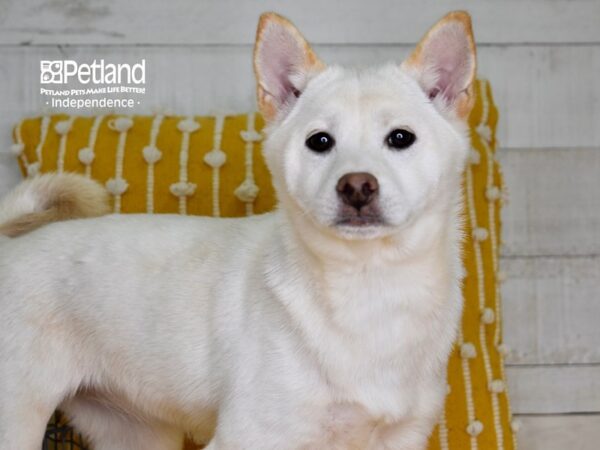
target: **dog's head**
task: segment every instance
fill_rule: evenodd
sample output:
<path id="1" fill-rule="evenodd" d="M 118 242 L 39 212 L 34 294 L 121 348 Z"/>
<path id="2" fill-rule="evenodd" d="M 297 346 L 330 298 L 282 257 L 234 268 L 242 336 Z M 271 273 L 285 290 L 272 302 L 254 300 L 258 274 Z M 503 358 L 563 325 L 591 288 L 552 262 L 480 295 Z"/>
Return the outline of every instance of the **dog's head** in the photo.
<path id="1" fill-rule="evenodd" d="M 259 108 L 268 123 L 265 153 L 282 206 L 323 231 L 345 239 L 376 238 L 389 235 L 418 218 L 423 211 L 435 204 L 449 205 L 455 200 L 468 147 L 466 120 L 473 102 L 472 83 L 475 75 L 476 57 L 469 15 L 463 12 L 454 12 L 447 15 L 428 32 L 408 59 L 401 63 L 361 71 L 325 66 L 296 28 L 284 18 L 272 13 L 263 14 L 259 22 L 254 58 Z"/>

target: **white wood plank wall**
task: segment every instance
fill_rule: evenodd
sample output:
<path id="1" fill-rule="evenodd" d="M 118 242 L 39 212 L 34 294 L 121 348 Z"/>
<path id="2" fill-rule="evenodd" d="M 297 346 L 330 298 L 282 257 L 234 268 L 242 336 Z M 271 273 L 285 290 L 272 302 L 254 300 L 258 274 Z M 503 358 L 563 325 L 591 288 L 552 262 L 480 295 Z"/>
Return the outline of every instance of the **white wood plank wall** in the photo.
<path id="1" fill-rule="evenodd" d="M 508 277 L 503 286 L 506 340 L 511 348 L 508 371 L 514 410 L 521 419 L 520 448 L 528 450 L 598 449 L 600 443 L 600 193 L 600 0 L 474 0 L 470 1 L 402 0 L 282 0 L 169 0 L 98 0 L 91 2 L 80 0 L 0 0 L 0 150 L 9 146 L 11 126 L 24 115 L 38 114 L 46 108 L 39 92 L 39 60 L 44 59 L 73 59 L 83 63 L 102 58 L 115 62 L 147 61 L 147 92 L 137 113 L 167 108 L 182 114 L 245 111 L 254 107 L 254 82 L 251 71 L 251 51 L 258 14 L 269 9 L 287 15 L 298 25 L 326 61 L 345 64 L 364 65 L 402 59 L 431 24 L 450 9 L 467 9 L 472 13 L 479 50 L 479 73 L 491 80 L 500 112 L 499 139 L 510 200 L 504 211 L 504 240 L 502 266 Z M 0 194 L 18 181 L 18 173 L 11 158 L 0 154 Z"/>

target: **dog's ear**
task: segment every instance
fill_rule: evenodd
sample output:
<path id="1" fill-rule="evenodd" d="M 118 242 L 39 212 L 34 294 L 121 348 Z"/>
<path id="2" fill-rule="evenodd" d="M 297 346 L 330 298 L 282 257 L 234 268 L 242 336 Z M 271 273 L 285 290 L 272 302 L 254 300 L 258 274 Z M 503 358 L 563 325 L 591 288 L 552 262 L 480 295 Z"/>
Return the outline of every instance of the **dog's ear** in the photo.
<path id="1" fill-rule="evenodd" d="M 254 54 L 254 67 L 257 83 L 257 97 L 259 109 L 267 121 L 272 121 L 283 108 L 289 108 L 303 91 L 311 76 L 323 69 L 324 65 L 318 58 L 307 42 L 294 25 L 285 18 L 274 13 L 264 13 L 260 18 L 258 26 Z"/>
<path id="2" fill-rule="evenodd" d="M 445 108 L 451 108 L 461 119 L 466 119 L 473 105 L 473 83 L 476 72 L 476 52 L 472 30 L 470 15 L 463 11 L 456 11 L 448 14 L 429 30 L 408 59 L 403 63 L 403 67 L 416 79 L 429 98 L 436 104 L 441 104 Z"/>

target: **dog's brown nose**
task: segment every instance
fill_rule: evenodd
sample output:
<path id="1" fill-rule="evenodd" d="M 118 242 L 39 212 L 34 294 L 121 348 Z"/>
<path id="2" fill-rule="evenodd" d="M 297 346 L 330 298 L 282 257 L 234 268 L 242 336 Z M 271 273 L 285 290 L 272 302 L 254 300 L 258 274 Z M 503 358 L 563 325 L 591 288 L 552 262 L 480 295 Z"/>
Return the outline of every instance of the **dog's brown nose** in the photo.
<path id="1" fill-rule="evenodd" d="M 364 206 L 368 204 L 377 196 L 379 188 L 378 181 L 372 174 L 363 172 L 357 173 L 349 173 L 342 176 L 339 180 L 336 187 L 338 194 L 344 203 L 353 207 L 359 211 Z"/>

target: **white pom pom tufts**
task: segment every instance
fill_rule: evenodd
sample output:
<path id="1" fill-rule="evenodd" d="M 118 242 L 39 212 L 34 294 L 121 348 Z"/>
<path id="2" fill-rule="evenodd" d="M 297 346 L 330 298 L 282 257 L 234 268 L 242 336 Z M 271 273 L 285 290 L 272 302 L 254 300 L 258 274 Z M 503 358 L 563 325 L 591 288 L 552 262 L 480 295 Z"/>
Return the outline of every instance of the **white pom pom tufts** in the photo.
<path id="1" fill-rule="evenodd" d="M 226 154 L 221 150 L 213 149 L 204 156 L 204 162 L 210 166 L 214 168 L 218 168 L 222 166 L 226 161 Z"/>
<path id="2" fill-rule="evenodd" d="M 39 162 L 35 162 L 33 163 L 28 165 L 27 168 L 27 173 L 28 177 L 32 177 L 38 174 L 40 169 L 40 164 Z"/>
<path id="3" fill-rule="evenodd" d="M 493 380 L 489 383 L 488 390 L 493 393 L 500 393 L 504 392 L 505 388 L 505 384 L 503 380 L 498 379 L 494 379 L 496 380 Z"/>
<path id="4" fill-rule="evenodd" d="M 475 420 L 470 423 L 469 424 L 466 429 L 467 433 L 472 436 L 478 436 L 483 430 L 483 425 L 480 421 L 476 420 Z"/>
<path id="5" fill-rule="evenodd" d="M 468 157 L 470 164 L 474 165 L 478 165 L 480 162 L 481 157 L 479 152 L 473 149 L 471 149 L 469 153 L 469 157 Z"/>
<path id="6" fill-rule="evenodd" d="M 106 183 L 106 187 L 109 192 L 114 195 L 120 195 L 124 193 L 128 188 L 128 182 L 121 178 L 110 178 Z"/>
<path id="7" fill-rule="evenodd" d="M 22 143 L 16 143 L 12 145 L 11 144 L 10 150 L 13 155 L 18 156 L 22 154 L 24 150 L 24 144 Z"/>
<path id="8" fill-rule="evenodd" d="M 522 422 L 518 419 L 513 419 L 511 422 L 511 428 L 515 433 L 519 432 L 522 427 Z"/>
<path id="9" fill-rule="evenodd" d="M 494 323 L 495 319 L 495 313 L 493 309 L 489 308 L 484 308 L 484 309 L 481 315 L 481 319 L 484 324 L 489 324 L 487 325 Z"/>
<path id="10" fill-rule="evenodd" d="M 477 355 L 476 349 L 474 345 L 470 342 L 466 342 L 461 345 L 460 352 L 462 358 L 468 359 L 472 359 L 476 357 Z"/>
<path id="11" fill-rule="evenodd" d="M 477 132 L 479 136 L 486 140 L 488 142 L 490 142 L 492 137 L 492 132 L 490 128 L 487 124 L 481 124 L 477 126 Z"/>
<path id="12" fill-rule="evenodd" d="M 246 142 L 257 142 L 262 140 L 264 136 L 260 133 L 256 131 L 241 131 L 240 134 L 241 138 Z"/>
<path id="13" fill-rule="evenodd" d="M 153 164 L 159 161 L 160 160 L 162 156 L 162 152 L 157 148 L 153 146 L 146 146 L 143 150 L 143 156 L 145 160 L 148 164 Z"/>
<path id="14" fill-rule="evenodd" d="M 478 227 L 473 230 L 473 238 L 477 241 L 483 241 L 487 239 L 489 235 L 488 230 L 484 228 L 480 227 Z"/>
<path id="15" fill-rule="evenodd" d="M 65 135 L 69 132 L 71 128 L 71 124 L 72 124 L 70 120 L 62 120 L 64 121 L 60 121 L 55 124 L 54 128 L 57 134 L 61 135 Z"/>
<path id="16" fill-rule="evenodd" d="M 81 163 L 85 165 L 91 165 L 95 157 L 95 155 L 92 149 L 88 147 L 83 147 L 85 148 L 80 149 L 78 153 L 78 158 Z"/>
<path id="17" fill-rule="evenodd" d="M 508 345 L 504 344 L 499 344 L 497 347 L 498 352 L 504 356 L 506 356 L 510 351 L 510 349 Z"/>
<path id="18" fill-rule="evenodd" d="M 494 201 L 498 200 L 501 196 L 501 190 L 496 186 L 492 186 L 486 189 L 486 198 L 490 201 Z"/>
<path id="19" fill-rule="evenodd" d="M 109 121 L 108 126 L 110 127 L 109 128 L 115 131 L 122 132 L 128 131 L 133 125 L 133 121 L 131 118 L 127 117 L 120 117 Z"/>
<path id="20" fill-rule="evenodd" d="M 178 197 L 183 197 L 190 196 L 194 194 L 196 189 L 196 184 L 181 181 L 177 183 L 171 184 L 170 188 L 170 192 L 174 195 Z"/>
<path id="21" fill-rule="evenodd" d="M 259 190 L 258 186 L 250 180 L 246 180 L 238 186 L 234 192 L 237 198 L 244 202 L 253 202 L 256 198 L 258 194 Z"/>
<path id="22" fill-rule="evenodd" d="M 179 131 L 183 132 L 192 133 L 200 129 L 200 124 L 191 118 L 187 118 L 182 120 L 178 122 L 177 127 Z"/>

